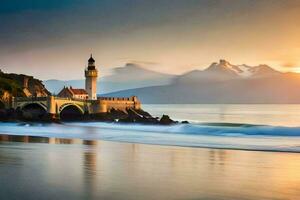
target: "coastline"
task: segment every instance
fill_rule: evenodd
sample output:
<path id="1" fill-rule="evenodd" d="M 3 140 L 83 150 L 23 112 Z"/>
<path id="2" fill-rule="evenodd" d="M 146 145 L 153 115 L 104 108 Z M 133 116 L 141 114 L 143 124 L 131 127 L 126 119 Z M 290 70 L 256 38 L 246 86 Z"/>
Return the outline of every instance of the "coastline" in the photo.
<path id="1" fill-rule="evenodd" d="M 67 139 L 96 140 L 111 141 L 129 143 L 157 145 L 191 147 L 199 148 L 222 149 L 232 149 L 254 151 L 291 152 L 296 152 L 300 153 L 299 140 L 299 128 L 280 127 L 247 125 L 223 124 L 177 124 L 165 126 L 159 125 L 152 125 L 124 123 L 88 122 L 81 123 L 79 122 L 61 123 L 60 124 L 50 123 L 46 124 L 42 123 L 0 123 L 0 134 L 11 135 L 16 135 L 30 137 L 58 138 Z"/>
<path id="2" fill-rule="evenodd" d="M 20 122 L 29 123 L 52 123 L 75 122 L 106 122 L 140 124 L 149 124 L 166 125 L 170 125 L 180 123 L 186 124 L 189 123 L 186 119 L 180 122 L 172 120 L 168 115 L 162 114 L 160 118 L 152 116 L 150 113 L 142 109 L 133 109 L 129 108 L 125 110 L 121 110 L 111 109 L 109 112 L 105 113 L 87 114 L 89 113 L 70 115 L 66 118 L 61 119 L 60 116 L 55 116 L 51 114 L 47 113 L 35 113 L 31 111 L 23 111 L 19 109 L 0 109 L 0 122 L 9 122 L 22 123 Z"/>

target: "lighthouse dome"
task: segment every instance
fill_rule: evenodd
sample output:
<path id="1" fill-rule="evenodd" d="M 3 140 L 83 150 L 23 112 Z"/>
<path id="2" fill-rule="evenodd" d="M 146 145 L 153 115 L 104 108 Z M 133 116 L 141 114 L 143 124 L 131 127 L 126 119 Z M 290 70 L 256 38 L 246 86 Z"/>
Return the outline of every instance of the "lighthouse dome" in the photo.
<path id="1" fill-rule="evenodd" d="M 90 63 L 94 63 L 95 61 L 93 57 L 92 58 L 92 54 L 88 61 Z"/>
<path id="2" fill-rule="evenodd" d="M 92 58 L 92 53 L 88 61 L 88 70 L 95 70 L 95 61 L 93 57 Z"/>

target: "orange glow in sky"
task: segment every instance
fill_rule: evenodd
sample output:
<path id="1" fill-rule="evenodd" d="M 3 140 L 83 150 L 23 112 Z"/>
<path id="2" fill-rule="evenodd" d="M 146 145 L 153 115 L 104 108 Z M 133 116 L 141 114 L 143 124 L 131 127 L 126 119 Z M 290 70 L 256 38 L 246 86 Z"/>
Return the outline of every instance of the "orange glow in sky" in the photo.
<path id="1" fill-rule="evenodd" d="M 72 3 L 65 1 L 54 3 L 36 5 L 35 7 L 21 7 L 21 1 L 17 0 L 20 6 L 16 8 L 4 4 L 0 11 L 0 20 L 5 28 L 0 30 L 0 68 L 5 71 L 31 74 L 42 79 L 75 79 L 82 78 L 82 71 L 90 54 L 92 52 L 103 75 L 108 74 L 112 68 L 122 66 L 127 62 L 136 61 L 151 69 L 167 73 L 177 74 L 196 69 L 203 69 L 219 59 L 225 59 L 235 64 L 246 64 L 251 65 L 266 64 L 282 71 L 292 71 L 299 72 L 300 62 L 300 1 L 289 0 L 283 1 L 250 1 L 246 0 L 193 1 L 174 1 L 127 3 L 120 1 L 103 2 L 92 0 L 87 3 L 83 4 L 76 0 Z"/>

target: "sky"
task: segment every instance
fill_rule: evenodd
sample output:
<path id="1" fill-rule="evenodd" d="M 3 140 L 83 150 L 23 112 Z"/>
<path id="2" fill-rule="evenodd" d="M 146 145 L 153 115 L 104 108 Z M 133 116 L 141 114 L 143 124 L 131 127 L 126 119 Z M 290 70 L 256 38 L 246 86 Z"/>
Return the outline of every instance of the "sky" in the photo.
<path id="1" fill-rule="evenodd" d="M 247 64 L 252 65 L 267 64 L 279 70 L 300 72 L 300 0 L 176 0 L 61 0 L 1 0 L 0 5 L 0 69 L 6 72 L 22 73 L 32 75 L 43 80 L 50 79 L 59 79 L 66 80 L 83 78 L 83 71 L 89 57 L 92 52 L 102 76 L 109 74 L 112 68 L 122 66 L 129 62 L 141 64 L 146 68 L 166 73 L 179 74 L 195 69 L 203 69 L 220 59 L 225 59 L 234 64 Z"/>

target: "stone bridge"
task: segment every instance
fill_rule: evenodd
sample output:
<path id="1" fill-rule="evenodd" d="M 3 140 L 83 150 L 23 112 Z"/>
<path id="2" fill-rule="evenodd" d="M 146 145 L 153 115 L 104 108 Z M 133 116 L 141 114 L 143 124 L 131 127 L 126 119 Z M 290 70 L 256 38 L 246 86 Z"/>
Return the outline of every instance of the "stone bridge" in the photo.
<path id="1" fill-rule="evenodd" d="M 18 97 L 13 99 L 12 102 L 12 108 L 19 110 L 33 112 L 46 113 L 52 115 L 53 117 L 60 118 L 61 116 L 65 111 L 72 110 L 77 113 L 82 115 L 86 113 L 90 113 L 90 105 L 91 103 L 87 100 L 80 100 L 76 99 L 76 100 L 68 98 L 62 98 L 53 96 L 49 96 L 47 97 Z"/>

